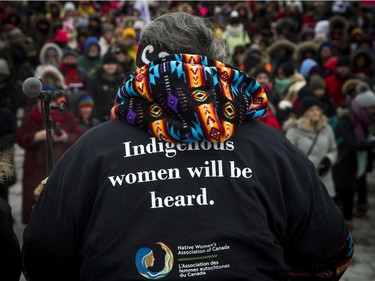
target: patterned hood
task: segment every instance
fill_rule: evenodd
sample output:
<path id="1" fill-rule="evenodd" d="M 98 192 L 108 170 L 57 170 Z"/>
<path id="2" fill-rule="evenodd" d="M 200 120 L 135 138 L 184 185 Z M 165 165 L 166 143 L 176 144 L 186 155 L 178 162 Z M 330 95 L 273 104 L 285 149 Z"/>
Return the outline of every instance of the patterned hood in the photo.
<path id="1" fill-rule="evenodd" d="M 162 140 L 177 143 L 186 143 L 204 140 L 212 142 L 222 142 L 228 140 L 239 126 L 247 120 L 264 116 L 267 108 L 267 98 L 263 89 L 256 80 L 239 70 L 218 61 L 211 60 L 204 56 L 185 54 L 175 54 L 158 59 L 140 68 L 127 78 L 119 89 L 116 97 L 115 104 L 112 110 L 112 116 L 145 130 L 150 134 Z"/>

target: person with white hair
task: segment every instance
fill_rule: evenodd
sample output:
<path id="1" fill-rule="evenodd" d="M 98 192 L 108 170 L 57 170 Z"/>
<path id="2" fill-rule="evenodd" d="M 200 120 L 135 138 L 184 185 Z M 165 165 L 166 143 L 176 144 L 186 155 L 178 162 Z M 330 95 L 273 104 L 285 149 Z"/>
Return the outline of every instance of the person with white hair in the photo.
<path id="1" fill-rule="evenodd" d="M 153 279 L 176 280 L 192 279 L 212 280 L 339 280 L 351 261 L 353 250 L 351 234 L 340 212 L 316 174 L 313 164 L 279 130 L 255 120 L 265 115 L 267 108 L 267 96 L 258 82 L 247 74 L 225 63 L 227 52 L 223 41 L 215 37 L 212 24 L 203 18 L 185 13 L 171 13 L 162 15 L 145 26 L 141 33 L 137 58 L 138 69 L 120 85 L 112 112 L 113 119 L 89 130 L 63 156 L 52 172 L 34 208 L 30 224 L 25 229 L 23 246 L 25 271 L 30 281 L 54 280 L 137 280 Z"/>

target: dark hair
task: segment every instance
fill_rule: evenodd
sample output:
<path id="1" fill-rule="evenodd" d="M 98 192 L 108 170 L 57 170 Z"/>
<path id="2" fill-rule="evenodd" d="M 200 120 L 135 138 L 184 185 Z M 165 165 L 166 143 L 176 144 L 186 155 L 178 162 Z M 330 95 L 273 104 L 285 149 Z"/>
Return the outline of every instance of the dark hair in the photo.
<path id="1" fill-rule="evenodd" d="M 294 74 L 295 72 L 295 68 L 294 63 L 290 62 L 282 62 L 284 63 L 280 64 L 278 68 L 282 68 L 286 76 L 287 77 L 288 77 Z"/>
<path id="2" fill-rule="evenodd" d="M 267 74 L 270 79 L 271 79 L 271 74 L 267 71 L 265 67 L 261 66 L 258 67 L 253 71 L 252 76 L 255 77 L 262 73 Z"/>

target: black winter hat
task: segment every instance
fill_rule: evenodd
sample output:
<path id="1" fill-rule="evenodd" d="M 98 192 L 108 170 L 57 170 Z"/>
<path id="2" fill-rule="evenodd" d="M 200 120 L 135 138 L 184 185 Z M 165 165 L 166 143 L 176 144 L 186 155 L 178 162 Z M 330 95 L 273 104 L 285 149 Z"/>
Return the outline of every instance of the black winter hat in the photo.
<path id="1" fill-rule="evenodd" d="M 77 57 L 78 57 L 78 53 L 74 50 L 69 48 L 65 48 L 63 51 L 63 56 L 61 57 L 65 58 L 67 56 L 71 55 Z"/>
<path id="2" fill-rule="evenodd" d="M 303 115 L 307 110 L 313 106 L 320 106 L 318 107 L 323 108 L 322 104 L 316 97 L 312 96 L 305 96 L 301 101 L 301 110 Z"/>
<path id="3" fill-rule="evenodd" d="M 114 52 L 115 54 L 124 53 L 122 54 L 127 54 L 127 48 L 125 44 L 119 43 L 121 44 L 119 44 L 115 47 Z"/>
<path id="4" fill-rule="evenodd" d="M 102 62 L 102 64 L 117 64 L 118 62 L 118 61 L 115 55 L 111 52 L 107 52 L 104 56 Z"/>

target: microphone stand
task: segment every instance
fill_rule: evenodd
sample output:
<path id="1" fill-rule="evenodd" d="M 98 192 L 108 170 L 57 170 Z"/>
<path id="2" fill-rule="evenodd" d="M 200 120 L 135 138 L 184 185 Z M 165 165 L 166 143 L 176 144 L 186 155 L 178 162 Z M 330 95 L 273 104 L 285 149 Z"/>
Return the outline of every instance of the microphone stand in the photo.
<path id="1" fill-rule="evenodd" d="M 51 98 L 47 97 L 44 97 L 41 102 L 42 114 L 44 127 L 46 131 L 46 146 L 47 152 L 46 150 L 47 156 L 47 176 L 49 176 L 52 171 L 53 168 L 55 163 L 55 156 L 53 151 L 52 132 L 52 120 L 50 117 L 51 108 L 53 110 L 57 109 L 58 111 L 62 111 L 64 103 L 63 102 L 59 105 L 58 106 L 54 106 L 50 105 Z"/>

